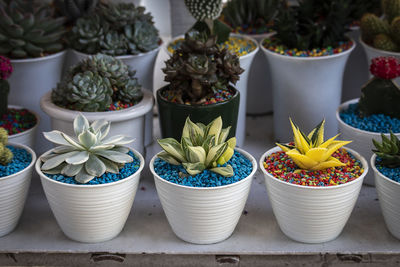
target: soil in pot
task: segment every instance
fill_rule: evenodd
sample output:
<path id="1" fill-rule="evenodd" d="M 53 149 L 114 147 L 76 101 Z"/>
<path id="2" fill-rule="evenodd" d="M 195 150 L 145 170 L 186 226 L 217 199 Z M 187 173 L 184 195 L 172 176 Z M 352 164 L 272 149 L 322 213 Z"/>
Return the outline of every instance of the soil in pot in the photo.
<path id="1" fill-rule="evenodd" d="M 19 148 L 8 145 L 7 148 L 9 148 L 13 154 L 14 155 L 12 161 L 8 164 L 4 166 L 0 164 L 0 178 L 9 176 L 19 172 L 23 170 L 27 167 L 29 166 L 32 161 L 32 156 L 29 152 L 22 148 Z"/>
<path id="2" fill-rule="evenodd" d="M 26 109 L 20 109 L 8 108 L 7 113 L 3 115 L 0 119 L 0 127 L 2 127 L 6 129 L 8 133 L 9 136 L 23 132 L 30 129 L 36 125 L 37 123 L 37 119 L 35 115 L 28 110 Z"/>

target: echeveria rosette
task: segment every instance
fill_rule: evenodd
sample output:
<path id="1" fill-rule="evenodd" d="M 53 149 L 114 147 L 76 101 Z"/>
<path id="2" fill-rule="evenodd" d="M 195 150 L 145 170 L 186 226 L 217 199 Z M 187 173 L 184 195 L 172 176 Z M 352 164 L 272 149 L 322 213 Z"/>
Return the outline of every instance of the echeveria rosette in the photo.
<path id="1" fill-rule="evenodd" d="M 127 154 L 129 150 L 125 145 L 132 142 L 133 140 L 122 135 L 118 135 L 111 137 L 107 137 L 110 129 L 110 122 L 105 121 L 104 119 L 95 121 L 90 125 L 88 121 L 81 113 L 74 120 L 73 125 L 75 136 L 74 138 L 62 132 L 56 130 L 44 133 L 45 138 L 58 145 L 51 153 L 40 158 L 43 163 L 40 168 L 44 173 L 51 174 L 61 174 L 69 177 L 73 177 L 78 182 L 83 184 L 88 182 L 96 177 L 100 177 L 106 172 L 115 173 L 119 173 L 120 166 L 133 161 L 133 158 Z"/>
<path id="2" fill-rule="evenodd" d="M 110 31 L 103 35 L 100 41 L 100 52 L 104 54 L 117 56 L 126 55 L 128 52 L 128 46 L 127 41 L 125 36 L 115 31 Z"/>
<path id="3" fill-rule="evenodd" d="M 132 25 L 128 25 L 124 27 L 124 31 L 127 41 L 130 53 L 133 54 L 137 54 L 143 52 L 147 52 L 153 50 L 157 48 L 160 40 L 158 31 L 153 24 L 147 21 L 137 21 Z"/>

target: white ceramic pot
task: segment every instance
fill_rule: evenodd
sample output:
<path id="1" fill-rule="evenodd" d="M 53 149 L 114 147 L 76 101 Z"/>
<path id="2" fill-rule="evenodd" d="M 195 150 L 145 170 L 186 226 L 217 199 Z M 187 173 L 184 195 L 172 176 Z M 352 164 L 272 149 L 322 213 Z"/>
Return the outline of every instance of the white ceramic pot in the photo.
<path id="1" fill-rule="evenodd" d="M 260 168 L 264 174 L 268 196 L 272 206 L 273 212 L 283 233 L 293 240 L 306 243 L 320 243 L 330 241 L 334 239 L 340 234 L 352 212 L 360 191 L 365 174 L 368 172 L 368 165 L 365 159 L 352 149 L 345 148 L 359 160 L 361 161 L 364 168 L 364 172 L 359 178 L 345 184 L 335 186 L 315 187 L 296 185 L 279 180 L 267 172 L 263 166 L 264 158 L 273 153 L 281 150 L 278 146 L 266 152 L 260 159 Z"/>
<path id="2" fill-rule="evenodd" d="M 400 184 L 390 179 L 377 170 L 375 163 L 376 155 L 374 154 L 371 158 L 370 163 L 374 171 L 375 177 L 375 183 L 380 205 L 385 222 L 388 229 L 391 234 L 400 240 L 400 206 L 398 205 L 400 202 Z"/>
<path id="3" fill-rule="evenodd" d="M 97 112 L 81 112 L 90 122 L 101 119 L 104 119 L 111 122 L 112 128 L 111 126 L 110 135 L 115 135 L 122 134 L 136 139 L 135 141 L 127 145 L 127 146 L 136 150 L 140 153 L 144 153 L 145 127 L 145 116 L 152 108 L 154 104 L 153 94 L 147 90 L 143 90 L 144 94 L 143 99 L 137 104 L 129 108 L 115 111 Z M 62 108 L 51 102 L 51 91 L 42 97 L 40 104 L 43 111 L 51 117 L 52 130 L 58 130 L 70 135 L 74 135 L 73 128 L 73 120 L 80 112 Z"/>
<path id="4" fill-rule="evenodd" d="M 342 110 L 346 110 L 350 104 L 358 103 L 359 99 L 350 100 L 340 105 L 340 106 L 336 112 L 336 118 L 339 124 L 340 140 L 350 140 L 353 142 L 346 146 L 360 153 L 364 158 L 369 159 L 373 154 L 372 149 L 374 149 L 372 139 L 379 140 L 381 139 L 381 133 L 371 132 L 363 130 L 358 129 L 347 124 L 341 119 L 339 114 Z M 374 176 L 372 171 L 365 176 L 364 183 L 370 185 L 374 185 Z M 396 133 L 395 135 L 400 138 L 400 133 Z M 391 135 L 387 132 L 386 136 L 388 137 Z"/>
<path id="5" fill-rule="evenodd" d="M 154 170 L 154 162 L 158 155 L 155 155 L 152 159 L 149 166 L 154 178 L 158 195 L 169 223 L 173 231 L 178 237 L 187 242 L 198 244 L 210 244 L 220 242 L 228 238 L 233 232 L 238 222 L 244 208 L 249 192 L 254 174 L 257 169 L 257 164 L 254 158 L 248 153 L 240 149 L 235 149 L 252 161 L 253 169 L 249 176 L 238 182 L 228 185 L 217 187 L 210 187 L 204 188 L 183 186 L 167 181 L 156 174 Z"/>
<path id="6" fill-rule="evenodd" d="M 43 188 L 51 209 L 60 227 L 66 236 L 73 240 L 88 243 L 104 242 L 115 237 L 122 231 L 131 209 L 137 189 L 141 172 L 144 166 L 144 159 L 140 153 L 132 150 L 140 161 L 140 168 L 132 175 L 119 181 L 105 184 L 93 185 L 79 185 L 63 183 L 49 178 L 40 170 L 41 162 L 40 157 L 36 163 L 35 168 L 40 177 Z M 41 156 L 49 154 L 50 150 Z"/>
<path id="7" fill-rule="evenodd" d="M 326 122 L 325 130 L 326 136 L 333 136 L 337 134 L 338 126 L 335 116 L 335 112 L 341 101 L 341 96 L 343 75 L 346 62 L 351 52 L 356 47 L 353 41 L 353 46 L 349 49 L 341 53 L 328 56 L 314 57 L 296 57 L 281 55 L 271 51 L 260 45 L 271 67 L 271 75 L 273 91 L 274 122 L 273 123 L 275 138 L 281 142 L 289 142 L 292 138 L 289 117 L 306 132 L 310 131 L 320 122 L 325 118 Z"/>
<path id="8" fill-rule="evenodd" d="M 34 151 L 30 148 L 25 145 L 18 144 L 9 142 L 9 145 L 15 147 L 24 149 L 30 153 L 32 157 L 32 161 L 26 168 L 12 175 L 0 178 L 0 237 L 5 235 L 13 231 L 17 225 L 20 217 L 23 211 L 26 199 L 29 189 L 31 179 L 33 167 L 36 160 L 36 155 Z"/>
<path id="9" fill-rule="evenodd" d="M 133 55 L 117 56 L 117 58 L 123 61 L 126 65 L 130 66 L 132 70 L 136 70 L 136 76 L 139 82 L 144 89 L 147 89 L 153 92 L 154 91 L 153 82 L 154 65 L 159 51 L 162 45 L 153 50 L 146 53 L 141 53 L 137 55 Z M 145 147 L 153 142 L 153 109 L 145 115 Z M 76 65 L 80 61 L 88 57 L 89 55 L 72 49 L 73 59 L 71 61 L 72 65 Z"/>
<path id="10" fill-rule="evenodd" d="M 40 123 L 40 119 L 36 112 L 30 111 L 33 115 L 35 115 L 37 121 L 35 125 L 31 128 L 23 132 L 11 135 L 9 135 L 8 139 L 10 143 L 20 144 L 25 145 L 31 148 L 34 148 L 36 139 L 36 134 L 38 126 Z M 23 109 L 23 107 L 12 105 L 8 105 L 9 108 L 18 109 Z"/>
<path id="11" fill-rule="evenodd" d="M 40 116 L 41 120 L 37 133 L 35 150 L 37 153 L 41 153 L 49 149 L 50 145 L 40 133 L 51 129 L 50 120 L 42 111 L 39 106 L 40 98 L 46 93 L 56 87 L 61 78 L 62 71 L 66 50 L 58 53 L 44 57 L 25 59 L 15 59 L 11 60 L 14 71 L 9 79 L 10 85 L 10 91 L 8 99 L 9 104 L 21 106 L 33 111 Z"/>
<path id="12" fill-rule="evenodd" d="M 252 63 L 259 49 L 257 41 L 250 37 L 244 35 L 236 34 L 231 34 L 231 36 L 239 37 L 247 39 L 254 43 L 256 45 L 256 49 L 250 53 L 246 55 L 244 55 L 239 58 L 240 62 L 240 66 L 245 70 L 240 76 L 240 80 L 236 83 L 235 87 L 240 93 L 240 100 L 236 132 L 237 146 L 239 147 L 243 147 L 246 135 L 246 110 L 247 100 L 248 80 Z M 172 55 L 168 50 L 168 43 L 164 48 L 169 55 Z M 180 36 L 172 40 L 172 42 L 178 39 L 184 38 L 184 36 Z"/>

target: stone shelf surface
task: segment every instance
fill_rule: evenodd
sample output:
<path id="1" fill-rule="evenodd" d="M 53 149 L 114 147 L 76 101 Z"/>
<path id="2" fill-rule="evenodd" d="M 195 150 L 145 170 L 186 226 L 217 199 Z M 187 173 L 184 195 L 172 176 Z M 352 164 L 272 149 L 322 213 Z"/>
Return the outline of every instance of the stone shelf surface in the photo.
<path id="1" fill-rule="evenodd" d="M 167 221 L 156 193 L 152 176 L 147 166 L 143 172 L 132 210 L 125 227 L 119 236 L 111 241 L 95 244 L 76 243 L 64 236 L 51 212 L 41 187 L 38 175 L 33 177 L 30 193 L 21 220 L 15 231 L 0 239 L 0 266 L 172 266 L 264 266 L 268 264 L 275 266 L 353 266 L 362 264 L 368 266 L 394 266 L 400 263 L 400 241 L 391 236 L 385 226 L 374 187 L 363 186 L 355 208 L 341 235 L 334 241 L 321 244 L 303 244 L 290 240 L 281 232 L 273 215 L 266 191 L 261 172 L 257 171 L 244 212 L 233 235 L 224 242 L 211 245 L 193 245 L 180 240 L 173 233 Z M 244 149 L 251 153 L 258 161 L 263 152 L 273 146 L 272 131 L 272 116 L 248 117 L 248 134 Z M 160 150 L 156 143 L 148 148 L 146 158 L 148 163 L 154 154 Z M 157 119 L 155 119 L 155 137 L 159 137 Z"/>

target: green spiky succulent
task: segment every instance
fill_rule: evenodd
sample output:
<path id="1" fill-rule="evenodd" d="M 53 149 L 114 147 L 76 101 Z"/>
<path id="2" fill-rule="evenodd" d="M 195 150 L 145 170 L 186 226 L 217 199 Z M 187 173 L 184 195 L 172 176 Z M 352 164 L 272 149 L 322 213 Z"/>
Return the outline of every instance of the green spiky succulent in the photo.
<path id="1" fill-rule="evenodd" d="M 93 12 L 96 8 L 99 2 L 98 0 L 55 0 L 54 2 L 56 6 L 59 10 L 61 14 L 67 18 L 69 22 L 73 22 L 77 20 L 77 19 Z"/>
<path id="2" fill-rule="evenodd" d="M 390 131 L 390 139 L 386 137 L 382 132 L 381 137 L 381 143 L 373 139 L 373 143 L 376 149 L 372 150 L 381 160 L 380 164 L 390 168 L 395 168 L 400 167 L 400 140 L 396 137 L 398 136 L 394 135 L 392 131 Z"/>
<path id="3" fill-rule="evenodd" d="M 13 58 L 24 58 L 39 57 L 58 52 L 64 49 L 62 38 L 66 31 L 64 25 L 66 18 L 54 18 L 53 14 L 54 10 L 49 4 L 34 0 L 4 0 L 0 2 L 0 54 Z"/>
<path id="4" fill-rule="evenodd" d="M 81 113 L 74 119 L 73 126 L 76 137 L 71 137 L 64 133 L 56 130 L 44 133 L 45 138 L 58 145 L 51 153 L 40 158 L 43 163 L 40 168 L 44 173 L 51 174 L 60 174 L 74 178 L 78 182 L 83 184 L 87 183 L 96 177 L 100 177 L 106 172 L 115 173 L 119 173 L 120 167 L 127 163 L 132 162 L 133 158 L 127 154 L 129 150 L 125 145 L 132 142 L 133 140 L 122 135 L 107 137 L 110 129 L 110 123 L 104 120 L 96 120 L 91 125 Z"/>
<path id="5" fill-rule="evenodd" d="M 113 57 L 102 54 L 97 54 L 82 61 L 77 65 L 69 70 L 67 74 L 52 92 L 52 100 L 56 105 L 70 109 L 81 111 L 94 112 L 107 111 L 114 101 L 122 101 L 123 103 L 134 104 L 138 103 L 143 97 L 140 84 L 138 82 L 134 71 L 131 71 L 129 67 L 120 60 Z"/>
<path id="6" fill-rule="evenodd" d="M 166 138 L 157 141 L 164 151 L 158 154 L 158 157 L 167 162 L 174 165 L 182 165 L 189 175 L 195 175 L 200 173 L 206 169 L 224 176 L 229 177 L 234 175 L 232 165 L 220 166 L 225 164 L 230 160 L 234 153 L 234 149 L 236 145 L 236 138 L 234 137 L 227 139 L 231 127 L 222 128 L 222 120 L 220 116 L 207 125 L 200 123 L 193 123 L 188 116 L 184 126 L 180 143 L 176 140 L 172 138 Z M 188 174 L 181 173 L 181 177 Z"/>
<path id="7" fill-rule="evenodd" d="M 12 161 L 13 157 L 13 154 L 10 149 L 9 150 L 6 146 L 8 142 L 8 133 L 4 128 L 0 127 L 0 165 L 2 165 L 4 166 L 8 164 Z"/>

